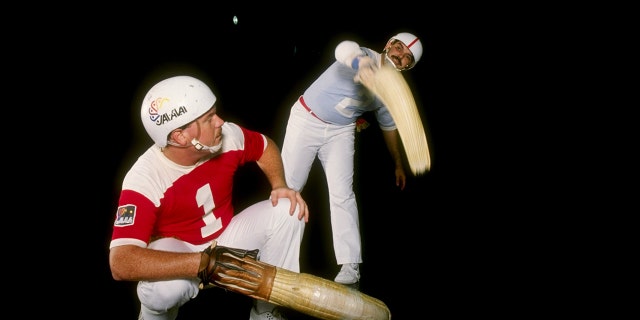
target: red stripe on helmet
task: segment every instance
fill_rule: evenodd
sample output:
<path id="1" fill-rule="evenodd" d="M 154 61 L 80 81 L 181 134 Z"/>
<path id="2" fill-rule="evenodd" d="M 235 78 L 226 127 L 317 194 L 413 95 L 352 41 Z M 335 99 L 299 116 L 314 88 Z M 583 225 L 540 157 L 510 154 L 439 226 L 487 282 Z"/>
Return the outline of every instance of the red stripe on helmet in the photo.
<path id="1" fill-rule="evenodd" d="M 407 45 L 408 48 L 412 48 L 410 47 L 418 41 L 418 38 L 415 38 L 411 43 Z"/>

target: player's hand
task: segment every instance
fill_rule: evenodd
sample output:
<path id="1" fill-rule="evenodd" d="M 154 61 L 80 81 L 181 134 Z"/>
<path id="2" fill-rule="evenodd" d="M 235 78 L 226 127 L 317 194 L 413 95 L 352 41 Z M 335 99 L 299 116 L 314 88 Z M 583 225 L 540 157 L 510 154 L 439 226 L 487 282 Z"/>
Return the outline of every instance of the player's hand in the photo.
<path id="1" fill-rule="evenodd" d="M 247 250 L 220 246 L 214 241 L 210 247 L 204 250 L 201 254 L 201 260 L 198 275 L 201 281 L 200 288 L 206 288 L 212 286 L 216 286 L 262 300 L 268 301 L 270 296 L 276 270 L 275 266 L 258 261 L 257 257 L 259 250 Z"/>
<path id="2" fill-rule="evenodd" d="M 401 166 L 400 168 L 396 167 L 395 171 L 396 185 L 397 186 L 401 189 L 399 190 L 404 190 L 406 183 L 406 175 L 404 170 Z"/>
<path id="3" fill-rule="evenodd" d="M 276 206 L 279 198 L 288 198 L 291 204 L 289 214 L 292 215 L 295 213 L 297 206 L 299 208 L 298 215 L 298 220 L 304 219 L 305 222 L 308 222 L 309 216 L 308 207 L 305 201 L 299 192 L 292 189 L 282 187 L 284 188 L 277 188 L 272 190 L 270 198 L 273 206 Z"/>

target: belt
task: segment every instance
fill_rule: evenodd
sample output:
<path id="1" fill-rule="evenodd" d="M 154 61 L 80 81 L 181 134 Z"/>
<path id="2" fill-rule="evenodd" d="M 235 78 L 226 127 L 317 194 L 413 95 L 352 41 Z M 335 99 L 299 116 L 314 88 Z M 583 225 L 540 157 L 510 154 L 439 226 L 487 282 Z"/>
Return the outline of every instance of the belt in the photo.
<path id="1" fill-rule="evenodd" d="M 329 123 L 320 118 L 308 107 L 304 101 L 303 96 L 300 96 L 299 100 L 302 106 L 313 116 L 319 120 L 325 123 Z"/>

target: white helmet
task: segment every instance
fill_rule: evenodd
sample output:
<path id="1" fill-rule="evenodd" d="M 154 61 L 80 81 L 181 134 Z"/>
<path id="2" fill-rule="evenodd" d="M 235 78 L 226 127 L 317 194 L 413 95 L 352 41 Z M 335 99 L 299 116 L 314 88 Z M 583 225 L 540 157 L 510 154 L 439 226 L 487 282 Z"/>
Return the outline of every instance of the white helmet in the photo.
<path id="1" fill-rule="evenodd" d="M 141 109 L 141 118 L 145 129 L 157 146 L 164 147 L 167 145 L 167 139 L 170 132 L 195 120 L 211 109 L 216 101 L 216 97 L 210 88 L 203 82 L 195 78 L 188 76 L 176 76 L 164 80 L 154 85 L 148 92 L 143 101 Z"/>
<path id="2" fill-rule="evenodd" d="M 423 52 L 423 48 L 420 39 L 414 35 L 410 33 L 402 32 L 392 37 L 389 41 L 398 40 L 404 43 L 409 49 L 413 55 L 414 59 L 414 63 L 404 70 L 407 70 L 413 68 L 421 58 Z"/>

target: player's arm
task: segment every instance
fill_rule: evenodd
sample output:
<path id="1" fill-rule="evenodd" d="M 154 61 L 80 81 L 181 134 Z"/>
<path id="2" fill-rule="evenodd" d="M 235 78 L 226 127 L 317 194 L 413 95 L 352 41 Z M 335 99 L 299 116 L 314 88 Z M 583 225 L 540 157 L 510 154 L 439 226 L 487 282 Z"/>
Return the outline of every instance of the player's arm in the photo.
<path id="1" fill-rule="evenodd" d="M 297 204 L 299 207 L 298 219 L 304 218 L 306 223 L 308 220 L 308 211 L 306 203 L 299 192 L 289 188 L 286 183 L 283 164 L 281 156 L 280 150 L 274 141 L 270 138 L 265 136 L 267 145 L 260 159 L 258 159 L 257 164 L 267 178 L 272 187 L 271 196 L 271 200 L 274 207 L 277 203 L 279 198 L 285 197 L 290 199 L 291 205 L 289 213 L 294 214 Z"/>
<path id="2" fill-rule="evenodd" d="M 133 245 L 122 245 L 110 249 L 109 258 L 109 262 L 113 278 L 119 281 L 160 280 L 192 277 L 197 277 L 201 261 L 201 253 L 197 252 L 193 253 L 185 253 L 161 251 L 141 247 Z"/>
<path id="3" fill-rule="evenodd" d="M 359 44 L 353 41 L 345 40 L 338 44 L 335 50 L 334 54 L 337 61 L 357 71 L 354 81 L 363 83 L 364 84 L 371 83 L 377 68 L 377 63 L 360 48 Z"/>
<path id="4" fill-rule="evenodd" d="M 382 130 L 383 136 L 387 147 L 392 157 L 393 163 L 394 161 L 395 171 L 396 184 L 402 191 L 405 187 L 406 181 L 406 176 L 403 164 L 403 160 L 401 150 L 401 142 L 398 130 L 394 129 L 395 130 Z"/>

